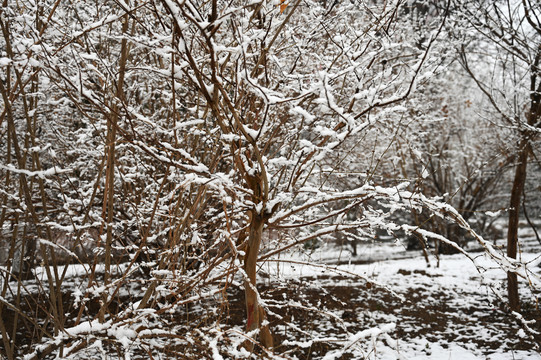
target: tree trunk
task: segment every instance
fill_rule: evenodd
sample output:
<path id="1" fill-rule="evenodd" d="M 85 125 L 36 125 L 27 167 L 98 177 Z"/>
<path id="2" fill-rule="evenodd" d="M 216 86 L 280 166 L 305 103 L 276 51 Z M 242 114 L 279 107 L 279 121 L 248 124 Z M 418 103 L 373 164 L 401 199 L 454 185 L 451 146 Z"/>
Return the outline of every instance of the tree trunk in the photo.
<path id="1" fill-rule="evenodd" d="M 269 349 L 273 347 L 273 340 L 272 335 L 266 322 L 266 314 L 259 302 L 259 295 L 256 288 L 256 280 L 257 260 L 259 252 L 265 220 L 258 214 L 254 212 L 251 217 L 250 229 L 244 264 L 244 269 L 248 278 L 245 281 L 245 298 L 247 314 L 247 321 L 246 330 L 249 332 L 259 328 L 260 341 L 263 346 Z M 253 344 L 248 342 L 247 347 L 251 351 L 253 348 Z"/>
<path id="2" fill-rule="evenodd" d="M 104 278 L 104 285 L 106 286 L 110 284 L 111 251 L 113 240 L 114 194 L 116 143 L 116 129 L 119 118 L 119 107 L 116 100 L 124 100 L 124 94 L 123 89 L 129 50 L 127 40 L 125 37 L 121 41 L 121 54 L 119 62 L 119 69 L 116 92 L 117 99 L 113 99 L 112 112 L 107 119 L 107 126 L 106 149 L 107 153 L 106 174 L 106 181 L 104 197 L 104 207 L 106 223 L 105 265 Z M 108 291 L 104 291 L 102 298 L 102 305 L 99 312 L 99 318 L 100 322 L 105 322 L 105 314 L 108 308 Z M 128 15 L 125 15 L 122 27 L 122 32 L 127 33 L 129 25 L 129 20 Z"/>
<path id="3" fill-rule="evenodd" d="M 526 177 L 527 161 L 529 148 L 527 139 L 523 139 L 519 147 L 520 151 L 516 168 L 511 195 L 509 217 L 507 244 L 507 256 L 511 258 L 515 259 L 517 255 L 519 217 L 521 202 L 521 196 L 524 189 Z M 516 273 L 508 272 L 507 276 L 508 280 L 508 296 L 509 306 L 512 311 L 519 311 L 520 307 L 518 291 L 518 283 Z"/>
<path id="4" fill-rule="evenodd" d="M 519 217 L 520 212 L 521 200 L 525 186 L 528 156 L 531 151 L 530 142 L 538 135 L 534 132 L 530 131 L 522 132 L 522 137 L 519 148 L 519 156 L 512 188 L 510 204 L 507 246 L 507 256 L 511 258 L 515 259 L 517 254 Z M 530 108 L 527 114 L 527 124 L 532 127 L 539 127 L 539 121 L 541 114 L 541 83 L 538 82 L 538 75 L 540 75 L 540 70 L 539 66 L 541 59 L 541 46 L 539 44 L 534 61 L 531 66 L 530 83 Z M 509 306 L 512 311 L 519 311 L 520 307 L 517 277 L 516 273 L 508 272 L 508 294 Z"/>

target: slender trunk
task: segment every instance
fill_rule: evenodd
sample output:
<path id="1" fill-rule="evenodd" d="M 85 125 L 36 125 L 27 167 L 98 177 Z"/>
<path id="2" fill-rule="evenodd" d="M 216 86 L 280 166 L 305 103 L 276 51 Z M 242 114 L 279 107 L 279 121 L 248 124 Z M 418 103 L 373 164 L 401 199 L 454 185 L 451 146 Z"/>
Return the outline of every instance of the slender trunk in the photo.
<path id="1" fill-rule="evenodd" d="M 524 189 L 526 177 L 527 161 L 529 149 L 527 139 L 521 141 L 520 151 L 515 171 L 515 175 L 511 194 L 508 229 L 507 244 L 507 256 L 511 258 L 515 259 L 517 255 L 519 217 L 521 202 L 521 196 Z M 507 276 L 508 280 L 508 296 L 509 306 L 512 311 L 519 311 L 520 307 L 518 291 L 518 283 L 516 273 L 508 272 Z"/>
<path id="2" fill-rule="evenodd" d="M 115 162 L 116 150 L 115 146 L 116 140 L 116 129 L 119 118 L 119 112 L 120 108 L 116 102 L 124 100 L 123 91 L 124 81 L 128 56 L 128 48 L 127 39 L 123 38 L 121 42 L 121 54 L 119 64 L 119 71 L 116 92 L 116 99 L 113 99 L 112 111 L 107 120 L 107 142 L 106 146 L 107 152 L 106 175 L 106 194 L 104 194 L 106 206 L 106 235 L 105 258 L 104 284 L 107 286 L 110 282 L 111 252 L 113 237 L 114 192 L 115 168 Z M 108 306 L 108 291 L 105 291 L 102 298 L 102 306 L 99 313 L 99 318 L 102 323 L 104 321 Z M 122 30 L 123 34 L 127 33 L 129 22 L 129 18 L 125 14 Z"/>
<path id="3" fill-rule="evenodd" d="M 523 196 L 525 186 L 528 156 L 531 151 L 531 147 L 530 142 L 538 135 L 534 132 L 530 131 L 522 132 L 522 138 L 520 142 L 518 162 L 516 166 L 515 175 L 511 194 L 509 218 L 507 246 L 507 256 L 511 258 L 515 259 L 517 254 L 519 217 L 521 202 L 521 196 Z M 539 121 L 541 114 L 541 84 L 538 80 L 539 75 L 541 75 L 539 65 L 541 61 L 541 43 L 537 49 L 535 58 L 531 66 L 530 73 L 530 108 L 527 114 L 527 124 L 532 127 L 539 126 Z M 512 311 L 520 311 L 520 305 L 518 291 L 518 283 L 516 273 L 508 272 L 508 294 L 509 306 Z M 526 17 L 530 20 L 529 16 Z"/>
<path id="4" fill-rule="evenodd" d="M 252 214 L 250 226 L 250 230 L 244 265 L 244 269 L 248 278 L 245 281 L 245 298 L 247 314 L 247 331 L 250 332 L 259 328 L 260 341 L 263 346 L 269 349 L 273 347 L 273 340 L 272 335 L 266 322 L 266 314 L 263 308 L 259 302 L 259 295 L 256 288 L 256 280 L 257 260 L 261 243 L 264 224 L 265 220 L 258 214 Z M 246 345 L 250 350 L 253 349 L 253 344 Z"/>

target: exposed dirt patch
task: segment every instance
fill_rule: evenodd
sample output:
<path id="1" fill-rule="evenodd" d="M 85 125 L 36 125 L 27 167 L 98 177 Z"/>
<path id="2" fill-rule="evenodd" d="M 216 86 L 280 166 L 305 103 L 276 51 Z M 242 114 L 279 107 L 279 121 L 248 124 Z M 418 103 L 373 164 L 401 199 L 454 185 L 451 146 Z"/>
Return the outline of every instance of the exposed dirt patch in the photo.
<path id="1" fill-rule="evenodd" d="M 259 288 L 263 300 L 267 306 L 270 325 L 277 345 L 274 352 L 304 360 L 320 358 L 330 351 L 340 348 L 339 342 L 331 340 L 316 341 L 323 338 L 339 338 L 343 340 L 356 333 L 391 322 L 397 324 L 390 336 L 402 343 L 423 339 L 431 343 L 437 343 L 444 348 L 454 344 L 475 348 L 487 355 L 498 352 L 516 350 L 533 350 L 536 342 L 541 344 L 541 335 L 535 335 L 535 342 L 526 337 L 517 336 L 520 326 L 497 304 L 491 304 L 480 293 L 458 293 L 453 289 L 427 287 L 426 282 L 402 288 L 405 292 L 400 294 L 404 301 L 371 283 L 355 280 L 342 276 L 323 275 L 316 277 L 302 277 L 276 283 L 266 280 Z M 245 320 L 244 295 L 242 289 L 232 287 L 227 290 L 227 301 L 209 301 L 185 305 L 162 321 L 172 328 L 186 325 L 192 329 L 220 323 L 222 328 L 244 327 Z M 21 297 L 21 308 L 40 322 L 47 331 L 53 331 L 52 320 L 46 316 L 50 296 L 37 295 Z M 17 331 L 17 347 L 19 355 L 26 352 L 39 337 L 28 332 L 27 320 L 19 317 Z M 190 347 L 198 351 L 191 356 L 182 346 L 177 345 L 164 349 L 172 358 L 189 359 L 197 355 L 201 356 L 208 351 L 203 341 Z M 63 326 L 72 326 L 81 309 L 75 306 L 73 294 L 65 292 L 62 299 L 65 315 L 68 320 Z M 541 312 L 534 304 L 522 303 L 524 318 L 536 320 L 531 327 L 541 333 Z M 89 300 L 81 314 L 82 319 L 91 320 L 96 318 L 100 307 L 99 299 Z M 143 291 L 134 291 L 129 298 L 116 297 L 109 306 L 114 314 L 127 303 L 133 303 Z M 442 277 L 422 270 L 401 270 L 397 272 L 405 278 L 416 279 Z M 12 329 L 17 314 L 5 307 L 1 315 L 7 329 Z M 148 354 L 132 353 L 132 359 L 146 359 Z M 104 343 L 115 353 L 115 343 L 104 338 Z M 354 358 L 346 353 L 341 359 Z M 4 350 L 0 343 L 0 355 Z M 456 299 L 467 299 L 466 303 Z"/>
<path id="2" fill-rule="evenodd" d="M 452 300 L 451 292 L 440 291 L 428 293 L 424 287 L 410 288 L 408 292 L 403 294 L 405 301 L 401 301 L 384 290 L 361 284 L 339 286 L 321 282 L 322 279 L 334 283 L 347 280 L 343 277 L 319 276 L 316 283 L 315 278 L 302 278 L 277 287 L 261 286 L 262 296 L 271 310 L 270 320 L 277 344 L 286 340 L 309 341 L 311 337 L 294 329 L 289 325 L 294 324 L 309 334 L 316 334 L 320 337 L 330 336 L 344 330 L 352 334 L 379 325 L 391 318 L 395 318 L 397 325 L 392 337 L 405 343 L 411 339 L 419 338 L 438 343 L 445 349 L 451 342 L 478 348 L 486 355 L 497 352 L 516 350 L 531 350 L 535 348 L 534 342 L 527 338 L 518 337 L 517 333 L 520 328 L 510 315 L 477 294 L 454 294 L 471 298 L 471 307 L 457 307 Z M 280 346 L 276 349 L 278 353 L 287 353 L 300 359 L 311 359 L 319 357 L 335 347 L 330 343 L 315 343 L 308 347 Z M 242 325 L 244 321 L 243 293 L 237 290 L 230 293 L 228 325 Z M 541 333 L 541 311 L 525 303 L 523 306 L 526 317 L 537 321 L 531 327 Z M 535 342 L 541 345 L 541 334 L 535 335 Z M 434 276 L 421 271 L 413 271 L 419 275 Z M 275 306 L 286 302 L 288 306 Z M 480 337 L 480 328 L 484 334 Z"/>

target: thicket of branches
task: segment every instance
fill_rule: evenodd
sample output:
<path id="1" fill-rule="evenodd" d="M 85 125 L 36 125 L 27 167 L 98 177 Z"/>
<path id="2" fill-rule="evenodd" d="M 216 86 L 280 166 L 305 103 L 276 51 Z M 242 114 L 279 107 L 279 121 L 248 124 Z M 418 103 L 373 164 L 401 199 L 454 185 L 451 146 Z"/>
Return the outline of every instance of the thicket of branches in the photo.
<path id="1" fill-rule="evenodd" d="M 533 287 L 539 286 L 538 277 L 527 266 L 497 251 L 478 233 L 488 229 L 486 212 L 508 208 L 512 165 L 531 156 L 538 172 L 539 94 L 539 5 L 501 3 L 533 23 L 502 34 L 492 20 L 476 16 L 482 2 L 349 1 L 339 2 L 300 0 L 286 2 L 202 1 L 22 1 L 4 3 L 0 10 L 1 92 L 3 103 L 0 126 L 0 240 L 3 246 L 0 302 L 2 349 L 8 358 L 81 355 L 94 345 L 123 354 L 181 354 L 188 343 L 196 354 L 201 336 L 225 343 L 229 356 L 244 356 L 253 350 L 268 354 L 275 345 L 268 316 L 276 316 L 259 295 L 257 283 L 258 263 L 277 261 L 277 256 L 312 241 L 326 241 L 343 235 L 370 242 L 383 232 L 398 237 L 415 236 L 424 247 L 432 240 L 463 254 L 464 236 L 474 239 L 508 273 L 531 278 Z M 227 308 L 227 290 L 232 287 L 245 291 L 246 332 L 219 327 Z M 223 306 L 203 319 L 171 320 L 171 315 L 206 301 Z M 501 41 L 510 41 L 492 65 L 503 77 L 484 71 L 484 58 L 468 46 L 497 51 Z M 475 124 L 485 109 L 496 110 L 498 118 Z M 509 65 L 513 67 L 514 87 L 505 89 Z M 37 291 L 25 288 L 29 278 L 37 281 Z M 76 284 L 72 283 L 74 269 L 82 269 Z M 68 305 L 77 316 L 65 316 Z M 502 102 L 515 110 L 511 113 L 500 106 Z M 523 85 L 533 78 L 534 88 Z"/>

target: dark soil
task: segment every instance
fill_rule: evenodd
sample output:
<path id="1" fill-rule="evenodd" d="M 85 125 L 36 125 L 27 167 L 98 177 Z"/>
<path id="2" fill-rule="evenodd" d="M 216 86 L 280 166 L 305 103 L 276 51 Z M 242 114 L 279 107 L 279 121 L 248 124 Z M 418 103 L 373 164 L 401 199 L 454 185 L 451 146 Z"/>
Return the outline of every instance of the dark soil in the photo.
<path id="1" fill-rule="evenodd" d="M 457 294 L 453 291 L 428 292 L 424 287 L 411 288 L 404 294 L 405 302 L 370 284 L 332 285 L 340 282 L 347 282 L 348 278 L 336 277 L 303 278 L 279 284 L 260 286 L 260 292 L 270 311 L 269 320 L 274 333 L 275 343 L 280 344 L 286 340 L 307 341 L 311 340 L 311 334 L 315 337 L 335 336 L 346 331 L 352 334 L 386 323 L 390 315 L 397 318 L 397 326 L 391 337 L 405 343 L 412 339 L 419 338 L 438 343 L 445 348 L 451 343 L 474 346 L 486 355 L 503 351 L 536 349 L 535 343 L 541 344 L 541 334 L 535 335 L 534 340 L 518 337 L 517 332 L 520 328 L 511 315 L 504 310 L 504 306 L 490 303 L 478 294 Z M 329 350 L 338 348 L 334 344 L 314 342 L 311 346 L 305 348 L 279 345 L 274 349 L 278 353 L 286 353 L 290 356 L 308 360 L 325 355 Z M 229 291 L 228 311 L 223 320 L 230 325 L 242 326 L 244 322 L 244 293 L 238 289 Z M 530 326 L 541 333 L 541 311 L 530 304 L 523 303 L 523 315 L 528 319 L 536 319 L 535 324 Z M 469 297 L 469 307 L 458 307 L 452 300 L 458 296 Z M 479 336 L 478 329 L 483 329 L 491 335 Z M 304 334 L 294 329 L 292 323 L 310 335 Z M 421 270 L 413 273 L 425 276 L 431 276 Z M 411 271 L 399 270 L 402 275 L 410 275 Z"/>
<path id="2" fill-rule="evenodd" d="M 393 318 L 397 324 L 392 337 L 400 342 L 408 342 L 412 339 L 425 339 L 445 347 L 451 343 L 474 346 L 486 355 L 503 351 L 535 349 L 535 343 L 541 344 L 541 335 L 535 335 L 534 341 L 516 336 L 519 326 L 503 307 L 490 303 L 479 294 L 457 294 L 455 290 L 430 291 L 422 286 L 412 286 L 403 294 L 405 302 L 393 296 L 387 291 L 368 283 L 363 283 L 340 276 L 322 276 L 317 278 L 307 277 L 276 283 L 268 282 L 260 286 L 261 295 L 267 306 L 269 319 L 276 346 L 274 352 L 304 360 L 319 358 L 339 346 L 332 342 L 313 342 L 305 347 L 284 344 L 284 340 L 306 342 L 316 338 L 344 336 L 387 323 Z M 244 292 L 238 288 L 228 288 L 228 301 L 189 305 L 170 318 L 171 326 L 189 322 L 191 326 L 211 324 L 219 318 L 224 327 L 245 326 Z M 12 332 L 14 321 L 18 322 L 17 351 L 20 355 L 27 352 L 31 345 L 38 342 L 40 335 L 28 331 L 32 326 L 23 318 L 4 306 L 1 315 L 6 329 Z M 52 326 L 51 321 L 45 321 L 49 296 L 21 297 L 21 307 L 26 314 L 31 314 L 51 332 Z M 524 318 L 537 320 L 531 327 L 541 333 L 541 311 L 531 304 L 525 302 L 522 306 Z M 63 299 L 64 312 L 69 319 L 64 326 L 69 327 L 81 309 L 73 307 L 73 297 L 65 292 Z M 88 302 L 82 314 L 83 319 L 95 319 L 99 309 L 98 299 Z M 171 358 L 190 358 L 185 349 L 173 348 L 166 350 L 171 352 Z M 110 306 L 114 314 L 127 299 L 118 298 Z M 468 298 L 468 307 L 458 306 L 454 300 L 458 297 Z M 419 276 L 432 276 L 420 269 L 412 272 Z M 412 271 L 398 270 L 404 276 L 411 276 Z M 146 354 L 132 354 L 132 358 L 146 358 Z M 5 351 L 0 342 L 0 359 Z M 479 336 L 478 329 L 483 329 L 485 336 Z M 130 302 L 138 300 L 131 296 Z M 341 358 L 349 359 L 347 353 Z M 204 357 L 202 349 L 198 354 Z"/>

